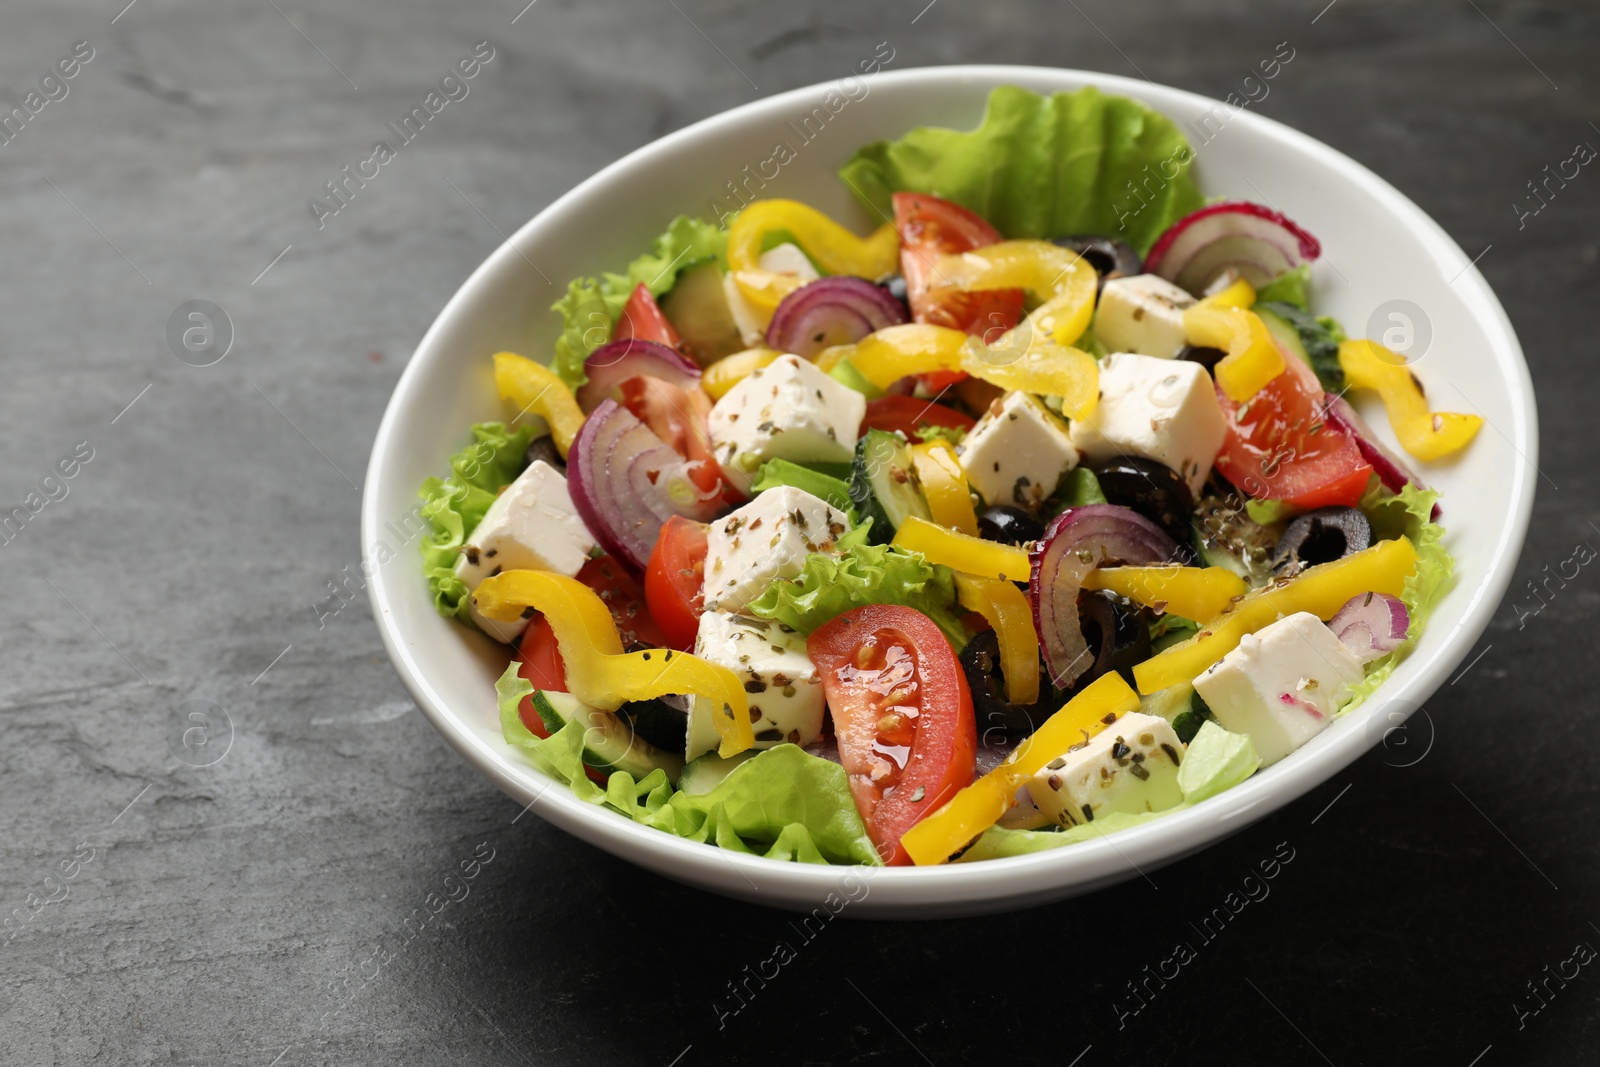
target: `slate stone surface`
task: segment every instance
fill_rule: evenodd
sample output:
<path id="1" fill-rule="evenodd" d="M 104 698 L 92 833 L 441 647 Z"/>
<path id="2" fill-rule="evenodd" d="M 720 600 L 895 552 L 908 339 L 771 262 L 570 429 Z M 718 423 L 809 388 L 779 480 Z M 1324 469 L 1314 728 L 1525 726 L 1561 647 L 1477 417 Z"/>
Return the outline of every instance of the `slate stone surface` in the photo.
<path id="1" fill-rule="evenodd" d="M 62 460 L 75 474 L 1 550 L 0 807 L 0 1061 L 7 1064 L 868 1063 L 1590 1063 L 1600 1036 L 1592 968 L 1561 984 L 1578 944 L 1600 944 L 1595 626 L 1600 579 L 1587 567 L 1536 613 L 1524 585 L 1596 542 L 1594 302 L 1600 277 L 1600 174 L 1587 167 L 1533 216 L 1525 184 L 1600 136 L 1593 4 L 1182 1 L 1161 5 L 1024 0 L 760 5 L 711 0 L 496 3 L 140 0 L 12 0 L 0 8 L 0 100 L 12 108 L 82 40 L 94 53 L 0 150 L 0 502 L 20 504 Z M 359 483 L 381 410 L 416 341 L 460 282 L 509 231 L 598 167 L 672 129 L 761 95 L 837 76 L 886 39 L 902 67 L 972 61 L 1062 65 L 1135 75 L 1223 97 L 1284 40 L 1296 54 L 1256 107 L 1364 161 L 1424 206 L 1480 263 L 1513 317 L 1535 373 L 1544 430 L 1539 507 L 1515 586 L 1464 680 L 1442 691 L 1408 732 L 1292 806 L 1200 856 L 1098 895 L 1020 915 L 915 925 L 835 922 L 807 942 L 784 915 L 699 894 L 636 871 L 519 811 L 448 749 L 409 702 L 382 651 L 364 599 L 319 621 L 333 583 L 356 570 Z M 460 100 L 320 231 L 305 202 L 484 38 L 496 54 Z M 187 364 L 168 347 L 169 316 L 194 299 L 225 309 L 233 344 L 199 333 Z M 186 766 L 173 739 L 210 722 L 215 764 Z M 765 969 L 780 940 L 798 955 L 737 1005 L 727 986 Z M 1204 926 L 1275 855 L 1268 895 Z"/>

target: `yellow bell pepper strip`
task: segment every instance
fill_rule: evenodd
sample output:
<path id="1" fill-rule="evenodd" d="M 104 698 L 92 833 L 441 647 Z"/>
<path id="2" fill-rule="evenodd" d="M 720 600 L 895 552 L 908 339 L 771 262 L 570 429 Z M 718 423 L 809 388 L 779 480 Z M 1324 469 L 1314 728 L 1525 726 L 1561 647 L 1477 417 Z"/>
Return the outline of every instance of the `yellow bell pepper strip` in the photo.
<path id="1" fill-rule="evenodd" d="M 1200 567 L 1169 565 L 1103 567 L 1090 571 L 1084 580 L 1082 588 L 1108 590 L 1158 611 L 1201 621 L 1212 619 L 1248 592 L 1248 586 L 1242 577 L 1223 567 Z"/>
<path id="2" fill-rule="evenodd" d="M 1257 296 L 1256 291 L 1249 281 L 1241 277 L 1221 290 L 1199 301 L 1199 306 L 1222 308 L 1230 307 L 1248 310 L 1255 304 Z"/>
<path id="3" fill-rule="evenodd" d="M 961 331 L 939 326 L 912 324 L 893 326 L 874 332 L 855 344 L 827 348 L 816 362 L 826 370 L 845 357 L 877 388 L 886 388 L 903 377 L 943 370 L 958 370 L 1002 388 L 1062 398 L 1064 416 L 1081 419 L 1092 413 L 1099 399 L 1098 366 L 1092 356 L 1076 348 L 1060 346 L 1035 336 L 1026 322 L 990 347 Z"/>
<path id="4" fill-rule="evenodd" d="M 1025 582 L 1030 580 L 1031 565 L 1028 552 L 1017 546 L 1002 544 L 961 533 L 916 516 L 908 516 L 896 533 L 891 545 L 908 551 L 920 553 L 930 562 L 950 567 L 959 572 L 985 577 L 996 577 L 1004 581 Z"/>
<path id="5" fill-rule="evenodd" d="M 516 406 L 519 414 L 530 412 L 544 418 L 559 453 L 565 458 L 574 438 L 583 425 L 585 416 L 567 385 L 549 369 L 525 357 L 509 352 L 501 352 L 492 357 L 497 390 L 503 398 Z"/>
<path id="6" fill-rule="evenodd" d="M 955 581 L 960 603 L 965 607 L 982 615 L 993 628 L 998 640 L 1002 672 L 1006 685 L 1006 699 L 1012 704 L 1032 704 L 1038 701 L 1040 693 L 1039 669 L 1040 645 L 1028 597 L 1011 582 L 956 573 Z"/>
<path id="7" fill-rule="evenodd" d="M 1387 410 L 1391 425 L 1401 445 L 1412 455 L 1423 462 L 1438 459 L 1462 448 L 1472 440 L 1483 422 L 1482 416 L 1447 412 L 1431 412 L 1420 387 L 1401 356 L 1369 340 L 1348 340 L 1339 345 L 1339 363 L 1350 387 L 1377 390 Z"/>
<path id="8" fill-rule="evenodd" d="M 712 716 L 721 742 L 717 753 L 725 758 L 754 746 L 746 692 L 738 676 L 729 669 L 682 652 L 660 649 L 625 653 L 612 614 L 598 594 L 579 581 L 551 572 L 515 569 L 483 580 L 473 595 L 473 603 L 484 616 L 503 623 L 518 619 L 529 607 L 544 614 L 556 638 L 571 694 L 587 704 L 612 712 L 626 702 L 668 695 L 703 695 L 721 707 L 721 714 Z"/>
<path id="9" fill-rule="evenodd" d="M 761 270 L 759 263 L 764 238 L 771 232 L 788 231 L 818 268 L 830 274 L 858 275 L 873 281 L 894 273 L 899 269 L 900 241 L 893 224 L 886 223 L 867 238 L 860 238 L 809 205 L 786 199 L 757 200 L 742 209 L 728 229 L 727 261 L 740 291 L 766 319 L 784 297 L 797 286 L 794 276 Z"/>
<path id="10" fill-rule="evenodd" d="M 977 519 L 965 474 L 953 449 L 946 442 L 936 441 L 912 446 L 913 465 L 934 521 L 973 537 L 978 536 Z"/>
<path id="11" fill-rule="evenodd" d="M 1094 268 L 1077 253 L 1045 240 L 1012 240 L 940 258 L 931 277 L 936 287 L 965 290 L 1028 289 L 1042 304 L 1028 316 L 1032 329 L 1063 346 L 1074 344 L 1088 328 L 1095 312 L 1098 282 Z"/>
<path id="12" fill-rule="evenodd" d="M 1138 697 L 1117 672 L 1108 672 L 1083 690 L 1047 720 L 1033 735 L 1023 741 L 1006 761 L 970 785 L 903 835 L 901 842 L 916 865 L 942 864 L 1001 818 L 1012 805 L 1016 791 L 1050 762 L 1093 736 L 1138 705 Z"/>
<path id="13" fill-rule="evenodd" d="M 1190 344 L 1226 349 L 1227 355 L 1215 365 L 1214 377 L 1227 396 L 1236 403 L 1241 403 L 1253 396 L 1270 381 L 1285 371 L 1286 367 L 1282 353 L 1265 325 L 1255 313 L 1240 308 L 1208 306 L 1203 303 L 1188 308 L 1184 314 L 1185 333 Z"/>
<path id="14" fill-rule="evenodd" d="M 1399 596 L 1418 559 L 1411 541 L 1403 537 L 1383 542 L 1340 560 L 1307 568 L 1299 576 L 1284 583 L 1270 585 L 1248 595 L 1225 612 L 1210 619 L 1196 636 L 1170 648 L 1134 667 L 1134 678 L 1140 692 L 1148 695 L 1173 685 L 1189 683 L 1239 645 L 1240 639 L 1292 613 L 1309 612 L 1326 621 L 1353 597 L 1369 592 Z"/>
<path id="15" fill-rule="evenodd" d="M 702 374 L 701 387 L 714 401 L 720 399 L 740 381 L 775 361 L 782 354 L 776 350 L 761 345 L 750 349 L 729 355 L 708 366 Z"/>

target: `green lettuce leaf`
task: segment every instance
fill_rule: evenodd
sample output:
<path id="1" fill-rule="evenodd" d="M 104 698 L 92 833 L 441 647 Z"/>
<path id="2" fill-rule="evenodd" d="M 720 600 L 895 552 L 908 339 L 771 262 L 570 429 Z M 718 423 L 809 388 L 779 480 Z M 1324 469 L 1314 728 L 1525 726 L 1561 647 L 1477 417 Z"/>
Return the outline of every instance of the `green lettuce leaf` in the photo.
<path id="1" fill-rule="evenodd" d="M 692 840 L 775 859 L 814 863 L 879 865 L 880 861 L 854 804 L 843 767 L 789 744 L 776 746 L 743 763 L 707 794 L 692 795 L 677 791 L 660 768 L 637 780 L 625 771 L 612 772 L 603 787 L 587 777 L 582 760 L 584 726 L 575 719 L 545 739 L 533 734 L 522 722 L 518 706 L 533 689 L 511 663 L 495 685 L 502 732 L 507 743 L 523 752 L 534 766 L 567 786 L 576 797 L 645 825 Z"/>
<path id="2" fill-rule="evenodd" d="M 1445 528 L 1430 519 L 1432 509 L 1439 496 L 1436 490 L 1422 490 L 1408 483 L 1398 495 L 1388 491 L 1374 478 L 1359 505 L 1372 523 L 1374 540 L 1404 535 L 1412 541 L 1418 555 L 1418 565 L 1406 580 L 1400 598 L 1408 609 L 1410 620 L 1406 639 L 1399 648 L 1368 665 L 1365 679 L 1353 688 L 1351 698 L 1340 712 L 1345 713 L 1360 705 L 1389 677 L 1415 644 L 1453 573 L 1454 559 L 1442 546 Z"/>
<path id="3" fill-rule="evenodd" d="M 1260 766 L 1260 758 L 1247 736 L 1228 732 L 1212 721 L 1206 721 L 1187 747 L 1177 779 L 1185 797 L 1179 805 L 1159 812 L 1113 813 L 1065 830 L 1013 830 L 994 826 L 955 861 L 966 862 L 1032 853 L 1094 839 L 1122 830 L 1137 826 L 1193 806 L 1248 779 Z"/>
<path id="4" fill-rule="evenodd" d="M 585 358 L 608 339 L 631 293 L 641 282 L 657 298 L 671 289 L 681 271 L 710 259 L 725 261 L 726 233 L 710 223 L 680 215 L 671 222 L 665 232 L 655 240 L 650 251 L 634 259 L 622 273 L 605 272 L 600 278 L 578 278 L 570 282 L 566 294 L 551 307 L 563 317 L 563 329 L 554 346 L 552 369 L 574 390 L 587 380 L 582 366 Z"/>
<path id="5" fill-rule="evenodd" d="M 1245 510 L 1249 518 L 1260 526 L 1269 526 L 1293 519 L 1303 513 L 1303 509 L 1291 503 L 1281 500 L 1269 500 L 1252 498 L 1246 501 Z"/>
<path id="6" fill-rule="evenodd" d="M 469 589 L 453 572 L 462 545 L 493 502 L 500 489 L 514 480 L 526 466 L 526 450 L 536 431 L 531 426 L 512 430 L 495 421 L 472 426 L 473 444 L 456 453 L 450 460 L 451 474 L 445 478 L 428 478 L 420 488 L 421 514 L 431 523 L 431 532 L 420 542 L 424 569 L 436 607 L 441 614 L 471 623 L 465 600 Z"/>
<path id="7" fill-rule="evenodd" d="M 971 132 L 921 126 L 896 141 L 879 141 L 860 148 L 839 173 L 877 218 L 892 214 L 891 194 L 897 191 L 929 192 L 973 210 L 1009 238 L 1050 238 L 1070 234 L 1119 235 L 1143 254 L 1174 221 L 1200 208 L 1204 202 L 1189 171 L 1195 154 L 1175 123 L 1136 100 L 1104 94 L 1092 87 L 1046 97 L 1012 85 L 992 90 L 981 124 Z"/>
<path id="8" fill-rule="evenodd" d="M 961 444 L 968 432 L 966 428 L 958 426 L 940 426 L 929 423 L 924 423 L 917 428 L 916 435 L 919 441 L 923 443 L 929 443 L 935 441 L 941 441 L 953 447 Z"/>
<path id="9" fill-rule="evenodd" d="M 807 635 L 837 616 L 865 604 L 896 604 L 911 607 L 925 614 L 944 632 L 956 649 L 963 647 L 969 636 L 959 619 L 952 571 L 945 567 L 929 563 L 921 554 L 868 543 L 871 521 L 854 527 L 836 542 L 836 553 L 813 553 L 807 557 L 802 572 L 793 579 L 774 581 L 746 610 L 753 615 L 776 620 Z"/>
<path id="10" fill-rule="evenodd" d="M 847 515 L 854 526 L 858 521 L 854 505 L 849 496 L 846 481 L 823 472 L 782 459 L 772 459 L 762 465 L 752 487 L 757 493 L 782 486 L 790 486 L 804 491 L 824 500 Z"/>
<path id="11" fill-rule="evenodd" d="M 1310 269 L 1309 264 L 1303 263 L 1280 275 L 1257 291 L 1256 299 L 1258 303 L 1268 303 L 1279 302 L 1288 304 L 1302 311 L 1309 312 L 1309 294 Z"/>

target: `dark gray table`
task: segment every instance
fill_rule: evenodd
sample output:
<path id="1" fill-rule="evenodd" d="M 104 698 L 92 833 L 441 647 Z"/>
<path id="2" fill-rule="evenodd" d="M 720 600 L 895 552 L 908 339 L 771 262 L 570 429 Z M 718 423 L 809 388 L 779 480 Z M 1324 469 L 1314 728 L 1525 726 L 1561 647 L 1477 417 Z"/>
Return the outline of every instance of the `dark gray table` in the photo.
<path id="1" fill-rule="evenodd" d="M 1600 175 L 1588 167 L 1535 215 L 1519 217 L 1527 186 L 1584 142 L 1600 145 L 1596 10 L 1580 4 L 1304 2 L 1267 4 L 943 3 L 738 5 L 701 0 L 449 4 L 162 0 L 13 1 L 0 10 L 0 100 L 13 107 L 82 39 L 94 53 L 0 147 L 1 502 L 40 509 L 3 541 L 5 619 L 0 624 L 0 901 L 13 917 L 0 944 L 0 1063 L 310 1064 L 315 1063 L 1226 1063 L 1591 1063 L 1600 1033 L 1592 968 L 1564 984 L 1552 977 L 1580 944 L 1600 945 L 1594 636 L 1600 581 L 1588 567 L 1535 614 L 1503 605 L 1470 674 L 1442 691 L 1408 731 L 1305 799 L 1199 857 L 1096 896 L 1009 917 L 912 925 L 838 923 L 804 944 L 785 915 L 702 895 L 639 872 L 519 812 L 436 737 L 390 671 L 358 584 L 358 490 L 377 420 L 413 345 L 460 281 L 512 229 L 594 169 L 669 130 L 763 94 L 837 76 L 880 41 L 893 41 L 897 67 L 970 61 L 1063 65 L 1138 75 L 1223 97 L 1284 40 L 1296 54 L 1257 107 L 1357 157 L 1415 197 L 1478 261 L 1510 310 L 1532 364 L 1545 428 L 1539 506 L 1516 588 L 1600 540 L 1593 468 Z M 497 55 L 459 101 L 320 231 L 305 204 L 483 38 Z M 225 338 L 195 335 L 188 365 L 168 349 L 169 316 L 192 299 L 219 304 L 233 325 L 231 352 L 209 367 Z M 780 940 L 799 954 L 737 1007 L 728 986 L 763 968 Z M 186 766 L 175 738 L 208 724 L 218 763 Z M 1247 875 L 1276 854 L 1289 856 L 1263 898 L 1239 904 Z M 39 485 L 65 459 L 74 477 Z"/>

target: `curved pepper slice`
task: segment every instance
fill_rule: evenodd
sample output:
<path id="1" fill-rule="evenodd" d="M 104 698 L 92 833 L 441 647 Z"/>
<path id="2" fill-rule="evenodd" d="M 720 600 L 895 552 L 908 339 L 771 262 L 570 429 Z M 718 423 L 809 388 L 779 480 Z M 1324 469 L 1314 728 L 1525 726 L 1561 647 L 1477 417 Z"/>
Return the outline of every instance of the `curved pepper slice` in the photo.
<path id="1" fill-rule="evenodd" d="M 760 346 L 731 354 L 712 364 L 704 370 L 700 383 L 701 388 L 715 401 L 720 399 L 740 381 L 775 361 L 782 353 L 764 346 Z"/>
<path id="2" fill-rule="evenodd" d="M 1482 416 L 1447 412 L 1431 412 L 1419 384 L 1399 355 L 1369 340 L 1348 340 L 1339 345 L 1339 363 L 1350 387 L 1377 390 L 1387 410 L 1391 425 L 1401 445 L 1412 455 L 1423 462 L 1438 459 L 1462 448 L 1472 440 L 1483 422 Z"/>
<path id="3" fill-rule="evenodd" d="M 846 358 L 875 388 L 884 389 L 903 377 L 939 371 L 958 370 L 1005 389 L 1060 397 L 1067 418 L 1083 418 L 1092 413 L 1098 401 L 1098 366 L 1092 356 L 1076 348 L 1061 346 L 1034 335 L 1026 321 L 1015 330 L 1008 332 L 992 347 L 964 332 L 944 327 L 919 324 L 898 325 L 876 331 L 855 344 L 830 347 L 818 356 L 816 363 L 826 371 Z"/>
<path id="4" fill-rule="evenodd" d="M 1282 353 L 1266 326 L 1255 313 L 1236 307 L 1208 306 L 1202 302 L 1187 309 L 1184 314 L 1185 333 L 1190 344 L 1226 349 L 1227 355 L 1217 363 L 1213 372 L 1216 381 L 1226 395 L 1237 404 L 1246 401 L 1286 369 Z"/>
<path id="5" fill-rule="evenodd" d="M 1234 600 L 1247 594 L 1248 586 L 1242 577 L 1223 567 L 1197 567 L 1170 565 L 1095 568 L 1085 578 L 1082 588 L 1109 590 L 1153 609 L 1195 620 L 1209 620 L 1225 611 Z"/>
<path id="6" fill-rule="evenodd" d="M 976 515 L 965 474 L 953 449 L 944 441 L 935 441 L 911 446 L 913 465 L 935 522 L 974 537 L 978 534 Z"/>
<path id="7" fill-rule="evenodd" d="M 998 639 L 1002 673 L 1006 683 L 1007 701 L 1016 704 L 1032 704 L 1038 701 L 1040 693 L 1039 654 L 1040 644 L 1027 596 L 1011 582 L 977 577 L 966 573 L 956 573 L 955 581 L 960 603 L 965 607 L 982 615 L 993 628 Z"/>
<path id="8" fill-rule="evenodd" d="M 754 746 L 746 692 L 734 671 L 683 652 L 661 649 L 625 653 L 613 617 L 599 595 L 576 579 L 545 571 L 513 570 L 483 580 L 472 597 L 477 609 L 488 618 L 509 623 L 530 608 L 543 614 L 553 630 L 566 672 L 569 692 L 586 704 L 612 712 L 626 702 L 670 695 L 701 695 L 721 705 L 722 714 L 713 717 L 720 739 L 719 756 L 730 756 Z"/>
<path id="9" fill-rule="evenodd" d="M 1257 297 L 1256 291 L 1249 281 L 1241 277 L 1217 292 L 1200 300 L 1197 306 L 1205 307 L 1250 309 L 1256 301 Z"/>
<path id="10" fill-rule="evenodd" d="M 762 270 L 759 265 L 764 238 L 775 231 L 787 231 L 817 266 L 829 274 L 857 275 L 874 281 L 898 271 L 900 246 L 898 233 L 889 222 L 865 239 L 857 236 L 814 208 L 789 199 L 756 200 L 741 210 L 729 228 L 727 250 L 728 264 L 741 293 L 767 318 L 785 296 L 798 286 L 795 276 Z"/>
<path id="11" fill-rule="evenodd" d="M 900 841 L 917 866 L 943 863 L 994 823 L 1011 807 L 1017 789 L 1054 759 L 1066 753 L 1072 746 L 1087 740 L 1139 705 L 1137 696 L 1117 672 L 1112 671 L 1093 682 L 1042 724 L 1035 733 L 1023 741 L 1006 761 L 962 791 L 907 832 Z"/>
<path id="12" fill-rule="evenodd" d="M 1285 584 L 1269 586 L 1246 596 L 1229 610 L 1210 619 L 1197 635 L 1133 667 L 1134 677 L 1140 692 L 1148 695 L 1176 684 L 1189 683 L 1239 645 L 1241 638 L 1293 613 L 1305 611 L 1327 621 L 1354 596 L 1369 592 L 1399 596 L 1418 559 L 1411 541 L 1404 537 L 1383 542 L 1340 560 L 1311 567 Z"/>
<path id="13" fill-rule="evenodd" d="M 1088 328 L 1093 317 L 1097 295 L 1097 275 L 1092 266 L 1077 253 L 1044 240 L 1012 240 L 939 258 L 932 276 L 936 287 L 966 290 L 1028 289 L 1042 304 L 1027 317 L 1032 330 L 1064 346 L 1074 344 Z"/>
<path id="14" fill-rule="evenodd" d="M 493 357 L 495 382 L 500 395 L 518 408 L 518 413 L 530 412 L 544 418 L 559 453 L 564 457 L 586 418 L 568 386 L 549 369 L 525 357 L 509 352 L 500 352 Z"/>
<path id="15" fill-rule="evenodd" d="M 996 577 L 1007 582 L 1026 582 L 1030 580 L 1031 565 L 1028 552 L 1017 546 L 1001 544 L 958 532 L 916 516 L 908 516 L 896 532 L 892 545 L 907 551 L 920 553 L 930 562 L 950 567 L 959 572 L 984 577 Z"/>

